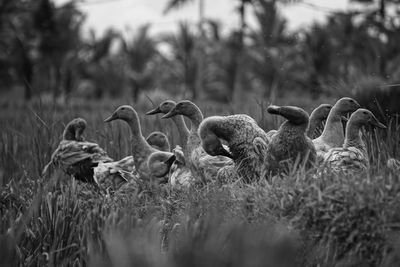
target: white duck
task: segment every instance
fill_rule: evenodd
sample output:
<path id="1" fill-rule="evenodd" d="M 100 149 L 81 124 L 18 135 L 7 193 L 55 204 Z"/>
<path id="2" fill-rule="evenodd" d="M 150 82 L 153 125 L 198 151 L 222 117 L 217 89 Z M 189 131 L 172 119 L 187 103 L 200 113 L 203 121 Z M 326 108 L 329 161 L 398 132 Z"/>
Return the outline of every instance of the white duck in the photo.
<path id="1" fill-rule="evenodd" d="M 118 161 L 99 163 L 97 167 L 94 168 L 94 178 L 96 182 L 100 187 L 106 191 L 110 189 L 115 191 L 121 187 L 125 183 L 137 180 L 138 175 L 136 171 L 133 156 L 128 156 Z M 155 131 L 155 132 L 150 133 L 146 140 L 148 144 L 156 149 L 163 151 L 169 151 L 170 146 L 167 137 L 164 133 Z"/>
<path id="2" fill-rule="evenodd" d="M 328 167 L 335 172 L 340 173 L 355 173 L 369 170 L 370 164 L 366 146 L 362 139 L 362 127 L 369 125 L 384 129 L 386 126 L 379 122 L 372 112 L 366 109 L 359 109 L 351 115 L 346 127 L 346 135 L 343 147 L 330 149 L 324 156 L 324 165 Z"/>
<path id="3" fill-rule="evenodd" d="M 342 117 L 357 110 L 360 106 L 355 100 L 347 97 L 345 97 L 338 100 L 335 104 L 331 110 L 329 114 L 323 131 L 321 135 L 317 138 L 313 140 L 317 153 L 318 158 L 323 158 L 324 154 L 330 149 L 336 147 L 342 147 L 344 140 L 343 126 L 341 121 Z"/>
<path id="4" fill-rule="evenodd" d="M 321 131 L 320 128 L 324 129 L 323 128 L 323 123 L 327 118 L 333 106 L 330 104 L 322 104 L 315 108 L 310 115 L 309 120 L 309 126 L 306 133 L 309 138 L 314 139 L 321 135 Z"/>
<path id="5" fill-rule="evenodd" d="M 162 151 L 158 151 L 153 153 L 149 156 L 149 157 L 147 162 L 150 173 L 150 174 L 156 178 L 160 181 L 164 178 L 168 177 L 169 172 L 172 165 L 175 161 L 175 156 L 173 153 L 169 152 Z"/>
<path id="6" fill-rule="evenodd" d="M 112 115 L 106 119 L 105 118 L 105 122 L 110 122 L 119 119 L 125 121 L 129 125 L 131 132 L 131 140 L 132 154 L 136 171 L 138 172 L 140 179 L 146 180 L 150 180 L 151 177 L 147 162 L 150 155 L 155 152 L 159 151 L 148 144 L 143 136 L 139 119 L 138 115 L 134 108 L 128 105 L 123 105 L 116 109 Z"/>
<path id="7" fill-rule="evenodd" d="M 174 122 L 178 130 L 178 131 L 180 138 L 179 143 L 184 150 L 186 149 L 187 144 L 189 135 L 189 131 L 184 120 L 183 116 L 172 116 L 171 118 Z M 159 106 L 154 109 L 147 112 L 146 115 L 162 114 L 166 114 L 170 112 L 174 107 L 175 109 L 176 103 L 171 100 L 167 100 L 158 105 Z"/>
<path id="8" fill-rule="evenodd" d="M 172 187 L 179 188 L 187 188 L 194 184 L 195 180 L 191 172 L 186 163 L 186 161 L 182 148 L 179 146 L 172 150 L 175 156 L 175 160 L 172 166 L 171 167 L 169 175 L 169 183 Z"/>
<path id="9" fill-rule="evenodd" d="M 184 100 L 177 103 L 175 107 L 161 118 L 170 118 L 177 115 L 182 115 L 187 117 L 190 119 L 191 125 L 188 141 L 184 153 L 187 159 L 187 163 L 193 175 L 198 178 L 203 182 L 206 182 L 216 177 L 219 168 L 223 165 L 233 164 L 232 160 L 226 157 L 219 156 L 217 157 L 210 157 L 204 150 L 201 145 L 201 141 L 198 132 L 199 126 L 203 119 L 203 115 L 200 109 L 193 103 L 187 100 Z"/>
<path id="10" fill-rule="evenodd" d="M 153 131 L 155 132 L 150 133 L 146 139 L 146 142 L 154 148 L 161 151 L 170 151 L 170 144 L 168 140 L 168 138 L 164 133 L 157 131 Z"/>

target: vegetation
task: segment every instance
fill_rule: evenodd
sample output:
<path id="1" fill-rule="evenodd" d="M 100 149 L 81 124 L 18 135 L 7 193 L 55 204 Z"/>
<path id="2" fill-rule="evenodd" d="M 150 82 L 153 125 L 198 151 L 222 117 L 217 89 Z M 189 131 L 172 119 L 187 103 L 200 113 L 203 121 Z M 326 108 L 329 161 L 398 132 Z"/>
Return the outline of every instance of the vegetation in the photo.
<path id="1" fill-rule="evenodd" d="M 25 99 L 42 98 L 50 93 L 54 98 L 67 100 L 74 95 L 88 98 L 117 97 L 131 97 L 136 103 L 145 94 L 158 89 L 168 92 L 172 95 L 183 95 L 187 98 L 200 99 L 209 98 L 220 101 L 230 102 L 236 98 L 241 99 L 244 92 L 251 92 L 259 96 L 273 97 L 290 94 L 294 91 L 309 94 L 311 98 L 324 94 L 336 94 L 328 89 L 340 85 L 346 89 L 346 94 L 352 93 L 362 80 L 374 79 L 379 81 L 373 90 L 380 91 L 382 86 L 399 84 L 399 25 L 396 19 L 400 8 L 397 0 L 381 0 L 378 8 L 368 1 L 356 1 L 361 8 L 352 8 L 344 12 L 330 12 L 326 22 L 295 32 L 288 31 L 286 20 L 280 15 L 279 6 L 301 1 L 256 0 L 231 2 L 238 7 L 238 16 L 241 21 L 240 26 L 223 35 L 219 21 L 209 21 L 204 13 L 199 25 L 192 25 L 186 22 L 179 23 L 175 34 L 167 36 L 163 34 L 156 36 L 149 35 L 150 25 L 145 25 L 125 35 L 112 28 L 99 37 L 92 33 L 89 37 L 82 34 L 82 27 L 85 17 L 79 10 L 77 3 L 73 1 L 57 7 L 49 0 L 31 1 L 8 1 L 2 1 L 0 8 L 2 22 L 0 29 L 1 38 L 0 73 L 3 94 L 10 95 L 19 88 L 24 87 Z M 190 2 L 197 2 L 201 13 L 202 1 L 166 1 L 166 12 Z M 257 26 L 251 28 L 246 22 L 245 10 L 255 13 Z M 390 87 L 393 92 L 398 87 Z"/>
<path id="2" fill-rule="evenodd" d="M 46 265 L 89 266 L 282 266 L 396 266 L 398 262 L 398 245 L 400 176 L 385 167 L 388 156 L 398 157 L 400 141 L 398 132 L 400 126 L 393 124 L 388 131 L 369 136 L 367 140 L 373 167 L 368 176 L 340 177 L 330 174 L 318 179 L 313 178 L 313 171 L 292 173 L 268 184 L 262 180 L 249 184 L 235 183 L 222 186 L 214 184 L 182 191 L 171 190 L 168 186 L 154 187 L 145 184 L 141 191 L 134 187 L 107 197 L 89 185 L 82 184 L 58 172 L 47 178 L 41 177 L 40 173 L 60 139 L 64 123 L 76 116 L 82 116 L 88 120 L 87 140 L 95 140 L 115 158 L 121 158 L 129 154 L 129 133 L 125 124 L 105 125 L 102 120 L 120 103 L 85 103 L 66 106 L 35 104 L 31 106 L 3 106 L 1 117 L 1 147 L 2 185 L 0 197 L 1 264 L 40 266 Z M 135 106 L 141 115 L 145 134 L 156 129 L 168 133 L 170 137 L 176 136 L 174 127 L 162 120 L 142 116 L 152 106 L 142 103 Z M 253 110 L 251 103 L 231 111 L 235 113 L 247 113 L 272 128 L 277 127 L 278 123 L 259 108 Z M 228 107 L 205 102 L 199 104 L 208 115 L 226 113 Z M 305 100 L 303 106 L 309 110 L 315 103 Z M 284 104 L 294 104 L 299 99 L 293 98 Z"/>
<path id="3" fill-rule="evenodd" d="M 113 28 L 99 36 L 93 33 L 83 37 L 82 28 L 85 18 L 74 0 L 57 8 L 50 0 L 2 0 L 0 6 L 0 95 L 0 148 L 0 266 L 322 266 L 400 266 L 400 174 L 385 167 L 388 157 L 400 158 L 399 113 L 400 50 L 397 0 L 380 0 L 378 6 L 331 13 L 326 22 L 298 32 L 290 32 L 284 19 L 279 13 L 279 5 L 302 1 L 237 0 L 240 27 L 224 35 L 220 22 L 203 18 L 197 26 L 181 21 L 175 34 L 149 35 L 150 25 L 144 25 L 133 32 L 123 35 Z M 268 103 L 299 106 L 309 111 L 321 103 L 332 103 L 338 97 L 344 95 L 354 97 L 389 126 L 387 131 L 374 132 L 366 136 L 372 167 L 368 175 L 339 177 L 329 173 L 317 179 L 314 170 L 289 173 L 268 183 L 262 180 L 249 184 L 238 182 L 222 185 L 216 183 L 181 191 L 173 190 L 166 185 L 156 186 L 144 184 L 140 189 L 133 186 L 108 197 L 89 185 L 74 181 L 60 172 L 53 173 L 51 177 L 42 177 L 41 172 L 60 140 L 65 123 L 78 116 L 89 121 L 85 139 L 96 141 L 116 160 L 130 154 L 128 127 L 122 123 L 104 124 L 103 120 L 120 104 L 132 104 L 140 115 L 144 136 L 157 129 L 166 133 L 175 146 L 177 135 L 174 125 L 157 117 L 144 117 L 144 113 L 164 99 L 193 98 L 206 115 L 244 113 L 254 117 L 264 130 L 276 129 L 282 121 L 265 113 Z M 246 24 L 245 9 L 255 13 L 258 26 L 253 28 Z M 184 0 L 172 0 L 165 4 L 168 11 L 189 2 Z M 370 6 L 370 0 L 357 0 L 361 6 Z"/>

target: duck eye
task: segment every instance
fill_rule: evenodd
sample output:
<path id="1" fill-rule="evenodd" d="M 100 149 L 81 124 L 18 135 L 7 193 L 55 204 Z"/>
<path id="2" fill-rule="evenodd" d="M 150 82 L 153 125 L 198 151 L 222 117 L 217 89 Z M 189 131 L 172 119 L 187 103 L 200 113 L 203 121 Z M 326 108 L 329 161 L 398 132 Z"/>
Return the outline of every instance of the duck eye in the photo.
<path id="1" fill-rule="evenodd" d="M 365 115 L 369 113 L 365 112 L 367 111 L 363 111 L 363 115 L 364 113 Z"/>

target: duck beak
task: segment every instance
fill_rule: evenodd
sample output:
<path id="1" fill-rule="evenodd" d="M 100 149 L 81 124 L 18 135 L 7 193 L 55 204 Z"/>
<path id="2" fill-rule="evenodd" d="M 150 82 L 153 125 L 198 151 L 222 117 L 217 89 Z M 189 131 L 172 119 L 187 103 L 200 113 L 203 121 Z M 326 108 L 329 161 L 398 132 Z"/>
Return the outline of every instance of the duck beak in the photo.
<path id="1" fill-rule="evenodd" d="M 279 115 L 280 113 L 280 111 L 281 107 L 274 105 L 269 105 L 271 106 L 267 107 L 267 111 L 268 113 L 273 114 Z"/>
<path id="2" fill-rule="evenodd" d="M 173 164 L 176 159 L 176 157 L 177 156 L 173 155 L 165 161 L 164 160 L 164 164 L 165 164 L 169 167 Z"/>
<path id="3" fill-rule="evenodd" d="M 341 116 L 341 120 L 344 122 L 348 122 L 349 119 L 345 116 Z"/>
<path id="4" fill-rule="evenodd" d="M 376 119 L 375 117 L 371 122 L 372 125 L 382 129 L 386 129 L 387 127 Z"/>
<path id="5" fill-rule="evenodd" d="M 117 116 L 114 112 L 112 115 L 104 120 L 105 123 L 110 122 L 117 119 Z"/>
<path id="6" fill-rule="evenodd" d="M 162 112 L 159 107 L 156 108 L 151 110 L 146 113 L 146 115 L 152 115 L 162 113 Z"/>
<path id="7" fill-rule="evenodd" d="M 178 114 L 175 108 L 173 108 L 173 109 L 168 112 L 168 113 L 161 117 L 162 119 L 169 118 L 170 118 L 177 115 Z"/>

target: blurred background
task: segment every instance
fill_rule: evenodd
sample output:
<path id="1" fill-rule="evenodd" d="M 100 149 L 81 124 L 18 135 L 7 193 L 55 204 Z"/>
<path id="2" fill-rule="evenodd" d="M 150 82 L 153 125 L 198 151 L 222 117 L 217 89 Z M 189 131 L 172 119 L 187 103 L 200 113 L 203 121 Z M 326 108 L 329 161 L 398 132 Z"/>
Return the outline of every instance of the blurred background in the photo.
<path id="1" fill-rule="evenodd" d="M 36 100 L 63 103 L 73 100 L 122 99 L 135 103 L 151 98 L 185 98 L 200 101 L 208 100 L 229 103 L 239 103 L 247 99 L 266 99 L 273 103 L 276 99 L 289 98 L 294 102 L 301 98 L 311 99 L 334 98 L 344 95 L 355 96 L 364 106 L 373 105 L 386 115 L 399 113 L 400 87 L 400 0 L 342 0 L 338 1 L 318 0 L 152 0 L 1 0 L 0 5 L 0 97 L 2 102 L 31 101 Z"/>

